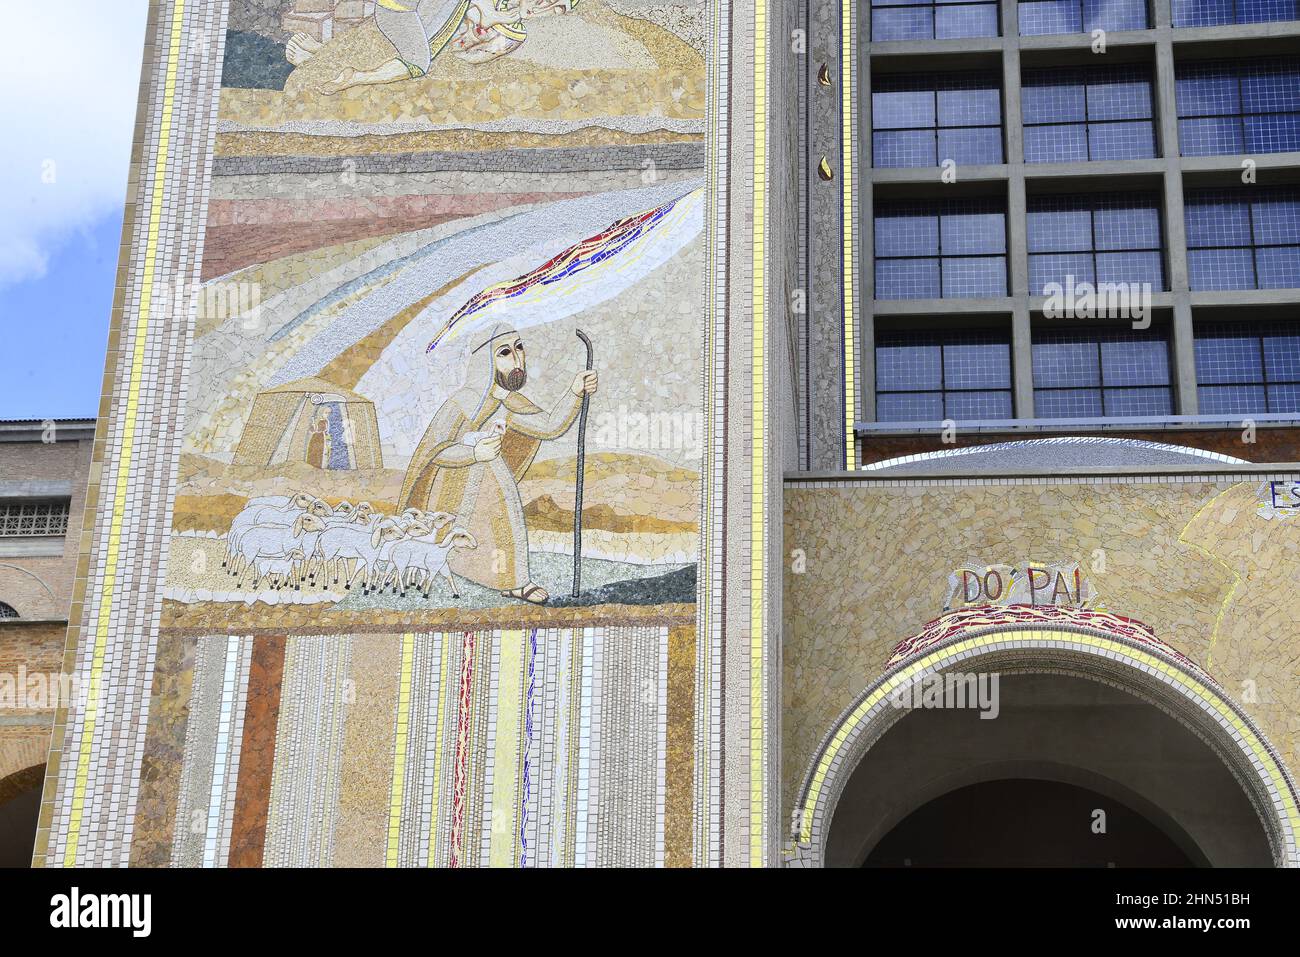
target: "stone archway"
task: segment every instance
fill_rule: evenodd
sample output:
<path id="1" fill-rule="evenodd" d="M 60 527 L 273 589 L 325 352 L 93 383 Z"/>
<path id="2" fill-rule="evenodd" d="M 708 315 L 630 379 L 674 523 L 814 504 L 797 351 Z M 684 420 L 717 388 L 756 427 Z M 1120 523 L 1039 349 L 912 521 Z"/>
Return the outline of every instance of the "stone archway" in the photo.
<path id="1" fill-rule="evenodd" d="M 42 787 L 44 782 L 46 765 L 40 764 L 17 771 L 0 780 L 0 867 L 29 867 L 36 835 Z"/>
<path id="2" fill-rule="evenodd" d="M 794 809 L 788 859 L 792 866 L 825 866 L 832 820 L 847 785 L 868 753 L 907 712 L 893 705 L 894 696 L 937 674 L 956 672 L 1057 675 L 1106 685 L 1158 709 L 1209 746 L 1245 796 L 1267 838 L 1267 856 L 1275 866 L 1300 866 L 1296 845 L 1300 822 L 1294 783 L 1276 753 L 1242 709 L 1200 667 L 1158 640 L 1144 625 L 1118 616 L 1076 609 L 1014 606 L 968 609 L 940 618 L 919 635 L 900 644 L 884 675 L 846 709 L 822 741 L 807 772 Z"/>

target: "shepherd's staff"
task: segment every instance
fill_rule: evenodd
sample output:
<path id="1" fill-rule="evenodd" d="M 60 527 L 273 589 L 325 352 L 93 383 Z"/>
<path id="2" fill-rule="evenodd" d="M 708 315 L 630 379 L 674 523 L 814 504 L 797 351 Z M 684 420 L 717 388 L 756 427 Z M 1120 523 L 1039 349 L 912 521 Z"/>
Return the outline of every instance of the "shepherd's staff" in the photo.
<path id="1" fill-rule="evenodd" d="M 573 544 L 573 576 L 572 597 L 578 597 L 580 589 L 580 572 L 583 498 L 585 456 L 585 435 L 590 395 L 584 391 L 581 403 L 581 409 L 578 426 L 576 476 L 575 510 Z M 576 330 L 576 335 L 586 346 L 586 371 L 592 371 L 594 362 L 594 354 L 592 342 L 582 330 Z"/>

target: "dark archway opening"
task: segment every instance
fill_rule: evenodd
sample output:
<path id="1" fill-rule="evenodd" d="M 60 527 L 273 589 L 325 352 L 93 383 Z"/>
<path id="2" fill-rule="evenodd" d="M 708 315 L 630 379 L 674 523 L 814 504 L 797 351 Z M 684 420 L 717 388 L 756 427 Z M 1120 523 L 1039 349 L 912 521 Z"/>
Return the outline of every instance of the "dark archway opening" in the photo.
<path id="1" fill-rule="evenodd" d="M 1192 867 L 1195 863 L 1155 824 L 1125 805 L 1079 785 L 1043 780 L 1015 779 L 980 782 L 942 795 L 912 812 L 881 839 L 864 862 L 863 867 Z M 1104 812 L 1105 833 L 1094 831 L 1097 810 Z"/>
<path id="2" fill-rule="evenodd" d="M 19 771 L 0 781 L 0 868 L 30 868 L 38 824 L 45 767 L 41 765 Z"/>

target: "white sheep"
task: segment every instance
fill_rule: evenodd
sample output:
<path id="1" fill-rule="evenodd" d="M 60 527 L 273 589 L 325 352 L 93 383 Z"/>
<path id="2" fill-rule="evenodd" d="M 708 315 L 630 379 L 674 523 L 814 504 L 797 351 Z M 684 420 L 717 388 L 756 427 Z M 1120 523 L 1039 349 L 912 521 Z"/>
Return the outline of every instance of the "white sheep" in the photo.
<path id="1" fill-rule="evenodd" d="M 299 549 L 295 549 L 287 555 L 275 557 L 261 556 L 254 559 L 255 579 L 253 583 L 254 591 L 258 588 L 261 580 L 270 579 L 276 591 L 291 583 L 297 591 L 300 587 L 300 563 L 304 558 L 304 553 Z"/>
<path id="2" fill-rule="evenodd" d="M 316 550 L 318 538 L 326 530 L 324 520 L 304 512 L 298 516 L 289 527 L 278 524 L 256 525 L 246 530 L 240 537 L 238 545 L 239 557 L 244 563 L 236 584 L 237 589 L 242 582 L 245 573 L 251 568 L 254 573 L 254 589 L 264 576 L 268 560 L 289 559 L 291 565 L 304 562 L 307 556 Z M 299 573 L 297 587 L 301 587 L 301 578 Z"/>
<path id="3" fill-rule="evenodd" d="M 299 515 L 308 514 L 327 519 L 333 515 L 333 509 L 320 498 L 301 493 L 290 498 L 268 496 L 263 499 L 283 499 L 283 504 L 268 504 L 263 501 L 252 500 L 232 521 L 227 537 L 227 548 L 222 567 L 229 567 L 231 575 L 239 574 L 234 563 L 240 552 L 240 539 L 247 530 L 258 525 L 276 525 L 291 526 Z"/>
<path id="4" fill-rule="evenodd" d="M 318 537 L 316 543 L 316 559 L 326 568 L 333 567 L 333 583 L 338 584 L 341 570 L 344 574 L 345 589 L 349 590 L 355 581 L 376 568 L 381 547 L 387 542 L 395 541 L 405 534 L 404 529 L 395 523 L 382 523 L 374 528 L 352 524 L 335 525 L 327 527 Z M 364 594 L 369 592 L 369 580 L 367 576 Z M 356 562 L 355 571 L 349 568 L 349 562 Z"/>
<path id="5" fill-rule="evenodd" d="M 455 578 L 449 567 L 448 558 L 452 549 L 472 549 L 477 547 L 477 541 L 468 531 L 458 526 L 451 531 L 441 543 L 431 541 L 426 538 L 406 538 L 393 544 L 388 556 L 391 567 L 388 573 L 390 577 L 395 575 L 404 596 L 409 574 L 414 573 L 423 577 L 423 598 L 429 598 L 435 576 L 441 575 L 448 583 L 453 598 L 460 598 Z"/>

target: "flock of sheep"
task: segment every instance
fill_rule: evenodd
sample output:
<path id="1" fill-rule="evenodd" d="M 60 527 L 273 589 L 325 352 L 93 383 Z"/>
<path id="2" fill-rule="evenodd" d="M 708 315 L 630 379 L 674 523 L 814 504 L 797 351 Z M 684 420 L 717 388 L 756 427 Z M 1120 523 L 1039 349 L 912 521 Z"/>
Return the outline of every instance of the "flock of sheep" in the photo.
<path id="1" fill-rule="evenodd" d="M 476 549 L 478 541 L 465 529 L 454 525 L 455 515 L 409 508 L 398 517 L 377 513 L 368 502 L 331 505 L 312 494 L 300 493 L 290 496 L 262 496 L 249 499 L 242 511 L 233 519 L 226 540 L 226 551 L 222 566 L 236 580 L 237 589 L 250 573 L 255 591 L 265 582 L 275 589 L 326 586 L 327 580 L 348 590 L 360 581 L 363 594 L 381 593 L 387 588 L 404 597 L 408 589 L 417 589 L 428 599 L 436 576 L 445 578 L 455 599 L 461 597 L 447 560 L 453 549 Z"/>

